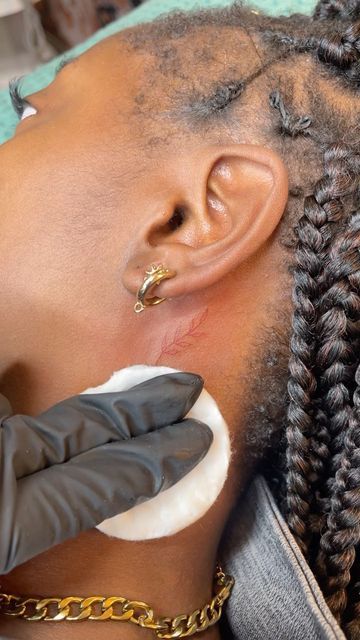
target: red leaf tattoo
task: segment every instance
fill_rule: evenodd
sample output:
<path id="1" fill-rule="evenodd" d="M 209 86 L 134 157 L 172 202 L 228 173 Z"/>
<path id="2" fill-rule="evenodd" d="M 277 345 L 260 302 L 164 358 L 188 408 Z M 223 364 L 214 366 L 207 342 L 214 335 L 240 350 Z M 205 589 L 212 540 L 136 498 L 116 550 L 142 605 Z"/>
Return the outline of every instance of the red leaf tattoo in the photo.
<path id="1" fill-rule="evenodd" d="M 199 327 L 205 322 L 208 315 L 208 307 L 205 310 L 199 313 L 191 320 L 189 324 L 185 324 L 181 323 L 178 328 L 177 328 L 173 337 L 169 338 L 168 334 L 165 335 L 162 341 L 161 351 L 159 356 L 156 361 L 157 365 L 163 355 L 177 355 L 180 351 L 190 347 L 193 343 L 192 338 L 201 338 L 206 334 L 202 331 L 199 331 Z"/>

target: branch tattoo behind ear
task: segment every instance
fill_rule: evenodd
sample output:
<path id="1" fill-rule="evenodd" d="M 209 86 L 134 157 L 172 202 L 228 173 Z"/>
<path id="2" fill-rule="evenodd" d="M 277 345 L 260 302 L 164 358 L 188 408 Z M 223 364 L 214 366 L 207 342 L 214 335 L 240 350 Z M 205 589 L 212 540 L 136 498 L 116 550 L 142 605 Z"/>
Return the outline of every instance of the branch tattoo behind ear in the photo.
<path id="1" fill-rule="evenodd" d="M 166 333 L 163 339 L 160 353 L 156 361 L 156 366 L 163 356 L 174 356 L 182 351 L 187 349 L 194 345 L 195 340 L 202 338 L 207 334 L 198 330 L 205 322 L 208 316 L 208 308 L 196 314 L 189 323 L 180 323 L 175 332 L 171 337 Z"/>

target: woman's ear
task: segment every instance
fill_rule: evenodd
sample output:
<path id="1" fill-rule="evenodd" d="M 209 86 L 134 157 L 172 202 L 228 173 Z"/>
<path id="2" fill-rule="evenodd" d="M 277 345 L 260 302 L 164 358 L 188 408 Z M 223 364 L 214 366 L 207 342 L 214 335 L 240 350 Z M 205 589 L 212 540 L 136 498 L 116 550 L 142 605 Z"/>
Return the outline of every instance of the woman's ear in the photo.
<path id="1" fill-rule="evenodd" d="M 286 206 L 288 195 L 287 171 L 279 155 L 265 146 L 238 144 L 227 146 L 211 146 L 202 149 L 182 166 L 181 161 L 169 171 L 169 179 L 175 195 L 166 202 L 159 202 L 159 215 L 145 221 L 138 238 L 132 242 L 132 249 L 123 274 L 123 284 L 134 295 L 142 283 L 145 271 L 155 261 L 176 272 L 176 277 L 161 282 L 155 295 L 167 297 L 181 296 L 212 285 L 254 254 L 266 243 L 278 225 Z"/>

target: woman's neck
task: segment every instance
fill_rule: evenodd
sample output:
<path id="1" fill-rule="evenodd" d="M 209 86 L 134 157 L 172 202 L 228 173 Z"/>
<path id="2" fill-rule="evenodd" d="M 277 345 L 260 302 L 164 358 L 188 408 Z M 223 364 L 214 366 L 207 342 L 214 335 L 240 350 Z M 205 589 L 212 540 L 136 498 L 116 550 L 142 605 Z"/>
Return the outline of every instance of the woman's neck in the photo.
<path id="1" fill-rule="evenodd" d="M 216 502 L 203 518 L 177 535 L 144 542 L 128 542 L 109 538 L 95 530 L 83 534 L 37 557 L 0 579 L 0 591 L 18 594 L 42 596 L 63 596 L 118 595 L 148 603 L 158 616 L 174 616 L 200 608 L 211 600 L 219 542 L 231 509 L 246 480 L 243 460 L 240 472 L 237 464 L 230 466 L 228 479 Z M 203 349 L 197 347 L 173 358 L 166 364 L 187 371 L 195 371 L 204 377 L 208 391 L 213 395 L 229 427 L 231 437 L 242 428 L 240 418 L 242 411 L 238 393 L 231 393 L 229 376 L 224 380 L 223 371 L 240 371 L 236 363 L 240 354 L 226 348 L 227 334 L 216 340 L 217 316 L 208 322 L 209 341 L 205 341 Z M 150 640 L 155 637 L 154 632 L 126 623 L 105 622 L 101 624 L 89 621 L 76 624 L 43 622 L 29 624 L 24 621 L 1 618 L 0 626 L 4 635 L 23 640 L 63 640 L 90 640 L 104 637 L 108 640 Z M 33 385 L 19 385 L 19 377 L 1 381 L 5 386 L 2 390 L 19 410 L 37 413 L 57 401 L 89 386 L 88 374 L 82 370 L 77 372 L 57 357 L 48 365 L 53 375 L 45 375 L 45 371 L 33 378 Z M 98 384 L 107 379 L 114 368 L 103 355 L 112 351 L 103 347 L 93 369 L 100 372 Z M 144 355 L 134 356 L 132 362 L 154 363 L 155 355 L 146 353 L 146 344 L 138 344 L 140 338 L 135 344 Z M 202 640 L 220 640 L 218 625 L 199 635 Z M 56 367 L 58 362 L 69 374 L 64 381 Z M 234 460 L 238 458 L 236 450 L 238 438 L 232 442 Z M 221 368 L 213 365 L 221 352 Z M 20 388 L 23 392 L 17 405 L 16 390 Z M 245 332 L 242 326 L 242 345 L 245 344 Z M 70 362 L 76 361 L 70 352 Z M 87 370 L 91 369 L 86 358 Z M 30 390 L 25 397 L 24 389 Z"/>
<path id="2" fill-rule="evenodd" d="M 141 542 L 123 541 L 108 537 L 95 530 L 89 531 L 38 556 L 0 579 L 0 592 L 40 596 L 63 596 L 118 595 L 145 602 L 153 608 L 156 616 L 173 616 L 191 612 L 211 601 L 213 590 L 213 581 L 218 553 L 218 546 L 230 504 L 226 486 L 220 497 L 204 517 L 193 525 L 173 536 Z M 143 640 L 155 638 L 154 633 L 129 623 L 106 622 L 102 624 L 86 620 L 80 624 L 41 622 L 29 624 L 25 621 L 2 618 L 0 627 L 5 635 L 24 640 L 47 640 L 51 636 L 52 640 L 79 640 L 103 637 L 109 640 Z M 203 640 L 220 640 L 218 627 L 214 626 L 200 635 Z"/>

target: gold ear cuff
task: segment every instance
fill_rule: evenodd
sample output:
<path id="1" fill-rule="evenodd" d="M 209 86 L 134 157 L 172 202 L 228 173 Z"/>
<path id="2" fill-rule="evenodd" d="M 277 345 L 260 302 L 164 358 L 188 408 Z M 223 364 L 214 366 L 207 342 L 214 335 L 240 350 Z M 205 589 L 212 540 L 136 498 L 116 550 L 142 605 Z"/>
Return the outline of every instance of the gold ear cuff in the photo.
<path id="1" fill-rule="evenodd" d="M 154 296 L 155 297 L 146 297 L 155 285 L 159 285 L 162 280 L 174 277 L 177 272 L 166 268 L 161 264 L 156 265 L 152 263 L 151 267 L 146 270 L 144 280 L 137 293 L 137 301 L 134 306 L 135 313 L 141 313 L 146 307 L 158 304 L 167 299 Z"/>

